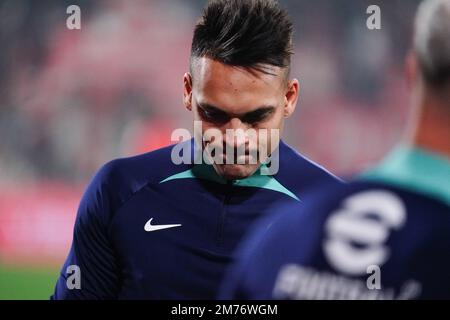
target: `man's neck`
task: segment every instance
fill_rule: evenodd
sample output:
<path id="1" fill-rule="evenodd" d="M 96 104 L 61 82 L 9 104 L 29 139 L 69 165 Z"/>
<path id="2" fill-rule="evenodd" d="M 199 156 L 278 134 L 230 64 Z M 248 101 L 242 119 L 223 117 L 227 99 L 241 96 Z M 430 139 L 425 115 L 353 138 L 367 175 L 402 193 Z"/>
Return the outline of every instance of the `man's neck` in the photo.
<path id="1" fill-rule="evenodd" d="M 448 102 L 431 94 L 424 92 L 419 105 L 417 118 L 415 122 L 415 128 L 413 131 L 412 137 L 409 139 L 412 145 L 440 154 L 450 159 L 450 107 L 444 104 L 448 104 Z"/>

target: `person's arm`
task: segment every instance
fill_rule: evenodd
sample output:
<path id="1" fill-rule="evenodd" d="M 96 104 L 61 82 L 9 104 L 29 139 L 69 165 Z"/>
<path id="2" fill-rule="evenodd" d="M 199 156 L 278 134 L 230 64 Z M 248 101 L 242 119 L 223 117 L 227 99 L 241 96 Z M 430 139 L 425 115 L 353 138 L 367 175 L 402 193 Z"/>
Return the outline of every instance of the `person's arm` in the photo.
<path id="1" fill-rule="evenodd" d="M 110 182 L 113 167 L 111 163 L 104 166 L 96 175 L 85 192 L 79 206 L 76 219 L 71 249 L 63 266 L 53 294 L 50 298 L 54 300 L 75 299 L 117 299 L 120 287 L 120 273 L 115 255 L 108 236 L 108 221 L 110 220 L 114 202 L 111 197 Z"/>

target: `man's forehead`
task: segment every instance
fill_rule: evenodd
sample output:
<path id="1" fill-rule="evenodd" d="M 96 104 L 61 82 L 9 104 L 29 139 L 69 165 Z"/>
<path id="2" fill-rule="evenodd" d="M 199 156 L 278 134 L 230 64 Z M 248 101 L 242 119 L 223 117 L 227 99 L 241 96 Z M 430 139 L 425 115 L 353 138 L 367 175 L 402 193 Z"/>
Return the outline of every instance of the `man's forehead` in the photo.
<path id="1" fill-rule="evenodd" d="M 232 66 L 207 57 L 201 57 L 199 58 L 193 58 L 191 64 L 191 70 L 193 79 L 201 82 L 212 81 L 218 81 L 222 80 L 233 83 L 233 82 L 240 83 L 265 84 L 273 86 L 274 84 L 281 83 L 286 79 L 287 69 L 265 64 L 251 67 Z"/>
<path id="2" fill-rule="evenodd" d="M 283 82 L 279 76 L 260 73 L 256 74 L 250 73 L 242 68 L 229 66 L 210 59 L 204 58 L 203 62 L 199 62 L 197 68 L 198 73 L 194 75 L 193 85 L 194 89 L 193 94 L 193 98 L 197 104 L 211 106 L 213 106 L 225 112 L 238 115 L 250 112 L 265 106 L 277 106 L 284 93 L 282 89 Z"/>

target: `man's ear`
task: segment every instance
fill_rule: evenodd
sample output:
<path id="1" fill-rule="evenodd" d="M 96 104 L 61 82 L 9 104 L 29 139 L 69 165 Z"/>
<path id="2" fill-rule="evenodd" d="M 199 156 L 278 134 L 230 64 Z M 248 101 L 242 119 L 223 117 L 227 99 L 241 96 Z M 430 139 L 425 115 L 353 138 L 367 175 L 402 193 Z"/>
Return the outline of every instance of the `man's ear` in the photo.
<path id="1" fill-rule="evenodd" d="M 192 110 L 192 77 L 190 73 L 185 73 L 183 79 L 184 84 L 183 99 L 184 104 L 186 108 L 190 111 Z"/>
<path id="2" fill-rule="evenodd" d="M 299 82 L 297 79 L 293 79 L 288 82 L 288 85 L 287 90 L 285 96 L 284 117 L 289 117 L 294 111 L 295 110 L 298 99 L 299 93 Z"/>

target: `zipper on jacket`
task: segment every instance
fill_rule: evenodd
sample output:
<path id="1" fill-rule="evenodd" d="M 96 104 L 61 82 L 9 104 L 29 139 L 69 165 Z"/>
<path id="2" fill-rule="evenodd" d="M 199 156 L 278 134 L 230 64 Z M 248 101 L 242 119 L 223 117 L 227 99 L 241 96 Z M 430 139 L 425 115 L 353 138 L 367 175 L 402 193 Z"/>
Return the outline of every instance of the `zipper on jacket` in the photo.
<path id="1" fill-rule="evenodd" d="M 231 193 L 233 185 L 233 181 L 227 181 L 226 185 L 224 187 L 225 191 L 219 218 L 217 230 L 217 234 L 216 241 L 217 239 L 217 244 L 220 248 L 223 244 L 224 240 L 224 232 L 226 220 L 228 205 L 231 198 Z"/>

